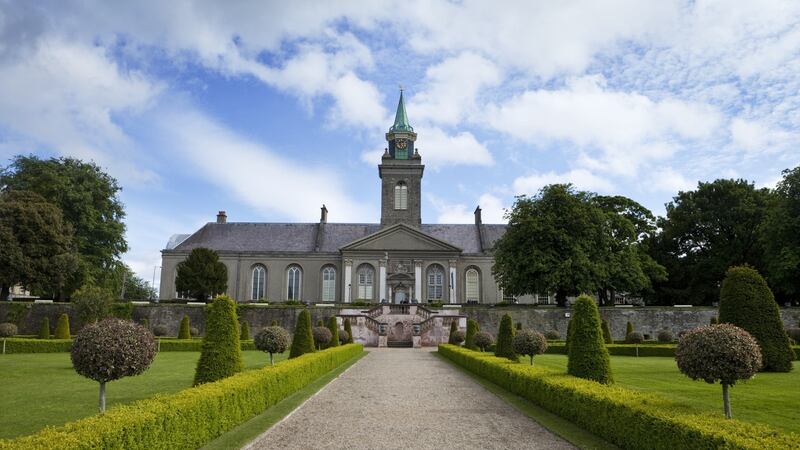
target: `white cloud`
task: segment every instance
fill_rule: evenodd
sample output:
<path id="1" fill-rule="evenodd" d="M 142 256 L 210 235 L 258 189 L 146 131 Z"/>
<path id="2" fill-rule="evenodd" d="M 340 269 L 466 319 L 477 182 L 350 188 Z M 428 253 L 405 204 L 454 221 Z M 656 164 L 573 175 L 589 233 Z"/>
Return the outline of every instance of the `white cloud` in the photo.
<path id="1" fill-rule="evenodd" d="M 491 154 L 484 144 L 478 141 L 471 132 L 462 132 L 452 135 L 437 127 L 416 127 L 415 131 L 419 134 L 415 146 L 421 156 L 423 164 L 435 170 L 448 166 L 461 165 L 491 166 L 495 163 Z M 362 161 L 372 164 L 379 164 L 384 151 L 376 149 L 363 152 L 361 156 Z"/>
<path id="2" fill-rule="evenodd" d="M 596 175 L 585 169 L 576 169 L 563 173 L 550 172 L 525 176 L 516 178 L 513 183 L 513 189 L 516 194 L 526 194 L 531 195 L 536 193 L 543 187 L 550 184 L 558 184 L 571 183 L 579 189 L 595 192 L 605 193 L 609 193 L 613 191 L 615 187 L 613 183 L 607 178 Z"/>
<path id="3" fill-rule="evenodd" d="M 437 212 L 437 223 L 474 223 L 475 220 L 474 213 L 476 206 L 480 206 L 482 210 L 482 221 L 486 224 L 495 224 L 506 223 L 504 217 L 505 209 L 509 207 L 504 205 L 501 199 L 494 195 L 486 192 L 479 197 L 475 206 L 468 206 L 461 203 L 453 203 L 433 194 L 426 195 L 426 197 Z"/>
<path id="4" fill-rule="evenodd" d="M 365 208 L 345 193 L 342 182 L 343 175 L 332 170 L 303 163 L 296 163 L 278 156 L 265 147 L 237 134 L 199 112 L 183 108 L 178 110 L 164 112 L 157 122 L 162 123 L 162 145 L 177 152 L 198 168 L 207 180 L 227 190 L 235 197 L 264 214 L 277 213 L 298 221 L 316 221 L 320 205 L 325 204 L 330 211 L 330 221 L 368 221 L 369 215 Z"/>
<path id="5" fill-rule="evenodd" d="M 735 118 L 731 123 L 731 136 L 733 145 L 746 151 L 757 153 L 761 152 L 768 153 L 774 153 L 783 149 L 796 138 L 791 134 L 781 130 L 772 129 L 765 124 L 740 118 Z"/>
<path id="6" fill-rule="evenodd" d="M 693 181 L 688 178 L 682 173 L 672 168 L 668 167 L 654 170 L 640 183 L 645 191 L 654 192 L 663 192 L 672 194 L 676 194 L 680 191 L 688 191 L 694 189 L 697 184 L 697 180 Z"/>

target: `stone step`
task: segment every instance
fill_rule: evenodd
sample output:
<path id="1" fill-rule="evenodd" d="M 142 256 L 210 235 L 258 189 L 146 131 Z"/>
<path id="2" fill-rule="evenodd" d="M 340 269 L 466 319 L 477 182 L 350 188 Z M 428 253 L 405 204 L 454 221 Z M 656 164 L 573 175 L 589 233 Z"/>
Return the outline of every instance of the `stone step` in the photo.
<path id="1" fill-rule="evenodd" d="M 387 347 L 392 348 L 409 348 L 413 347 L 413 342 L 410 340 L 406 341 L 404 340 L 400 341 L 392 340 L 388 340 L 387 343 Z"/>

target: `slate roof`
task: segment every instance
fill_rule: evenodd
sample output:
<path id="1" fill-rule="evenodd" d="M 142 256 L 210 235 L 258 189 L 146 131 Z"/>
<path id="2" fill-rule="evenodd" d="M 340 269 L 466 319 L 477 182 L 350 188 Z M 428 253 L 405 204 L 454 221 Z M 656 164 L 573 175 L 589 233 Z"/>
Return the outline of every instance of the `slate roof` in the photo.
<path id="1" fill-rule="evenodd" d="M 212 222 L 208 223 L 193 234 L 176 245 L 169 246 L 164 250 L 189 251 L 198 247 L 204 247 L 219 251 L 248 252 L 314 252 L 318 227 L 318 223 L 253 223 L 233 222 L 221 224 Z M 422 224 L 420 231 L 462 249 L 464 253 L 480 253 L 479 237 L 476 226 L 472 224 Z M 326 223 L 320 252 L 336 252 L 342 247 L 356 240 L 379 231 L 380 224 Z M 505 230 L 505 225 L 484 225 L 485 244 L 489 249 Z"/>

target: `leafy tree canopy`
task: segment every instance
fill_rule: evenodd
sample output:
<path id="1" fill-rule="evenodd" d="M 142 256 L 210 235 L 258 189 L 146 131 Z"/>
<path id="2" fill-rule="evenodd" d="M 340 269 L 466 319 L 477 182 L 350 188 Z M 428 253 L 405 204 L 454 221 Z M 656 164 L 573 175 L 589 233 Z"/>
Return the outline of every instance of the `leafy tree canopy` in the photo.
<path id="1" fill-rule="evenodd" d="M 194 248 L 185 261 L 180 262 L 177 266 L 176 288 L 178 292 L 187 293 L 190 297 L 205 301 L 209 298 L 225 292 L 227 288 L 227 268 L 219 259 L 218 255 L 215 251 L 205 248 Z"/>
<path id="2" fill-rule="evenodd" d="M 765 251 L 764 264 L 768 281 L 776 296 L 782 302 L 792 300 L 797 304 L 800 299 L 800 235 L 800 166 L 793 169 L 788 169 L 783 172 L 783 178 L 776 187 L 772 205 L 761 228 L 761 243 Z"/>

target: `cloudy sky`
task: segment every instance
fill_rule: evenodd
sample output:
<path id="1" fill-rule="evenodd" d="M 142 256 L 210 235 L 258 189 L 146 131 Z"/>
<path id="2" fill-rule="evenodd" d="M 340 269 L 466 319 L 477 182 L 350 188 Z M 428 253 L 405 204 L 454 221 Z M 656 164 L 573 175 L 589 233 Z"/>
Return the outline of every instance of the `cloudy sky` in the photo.
<path id="1" fill-rule="evenodd" d="M 397 101 L 399 84 L 405 86 L 409 119 L 419 134 L 418 145 L 426 167 L 423 196 L 424 222 L 470 223 L 474 206 L 481 204 L 486 222 L 498 222 L 516 194 L 532 194 L 545 184 L 565 181 L 595 192 L 630 196 L 660 214 L 678 190 L 691 189 L 700 180 L 737 176 L 772 187 L 783 169 L 800 165 L 800 1 L 569 1 L 553 2 L 317 1 L 0 1 L 0 166 L 17 154 L 76 157 L 97 162 L 123 184 L 130 250 L 124 259 L 148 281 L 170 234 L 192 232 L 225 209 L 231 221 L 317 221 L 321 203 L 329 206 L 331 222 L 375 222 L 379 220 L 379 182 L 376 169 Z"/>

